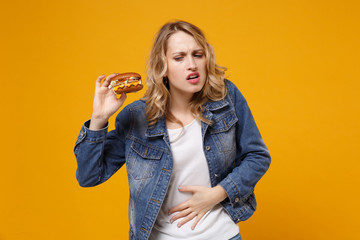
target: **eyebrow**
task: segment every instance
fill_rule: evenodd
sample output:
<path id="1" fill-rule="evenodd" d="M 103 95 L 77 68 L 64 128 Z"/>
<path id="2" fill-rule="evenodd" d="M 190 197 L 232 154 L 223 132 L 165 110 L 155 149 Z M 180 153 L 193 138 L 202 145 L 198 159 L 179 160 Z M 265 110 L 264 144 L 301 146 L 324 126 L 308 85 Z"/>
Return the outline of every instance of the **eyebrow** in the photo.
<path id="1" fill-rule="evenodd" d="M 178 51 L 180 52 L 176 52 L 172 53 L 172 55 L 176 55 L 179 54 L 184 55 L 187 53 L 183 51 Z M 195 49 L 197 50 L 193 50 L 192 52 L 204 52 L 204 49 Z"/>

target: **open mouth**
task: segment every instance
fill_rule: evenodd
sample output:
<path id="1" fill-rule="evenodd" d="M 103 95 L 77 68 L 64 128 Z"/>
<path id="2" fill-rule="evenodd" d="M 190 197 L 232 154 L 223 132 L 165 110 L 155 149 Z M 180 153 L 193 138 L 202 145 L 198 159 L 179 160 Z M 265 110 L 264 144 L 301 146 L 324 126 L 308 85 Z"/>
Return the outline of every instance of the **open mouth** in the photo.
<path id="1" fill-rule="evenodd" d="M 199 73 L 192 73 L 188 75 L 187 80 L 194 80 L 199 78 Z"/>

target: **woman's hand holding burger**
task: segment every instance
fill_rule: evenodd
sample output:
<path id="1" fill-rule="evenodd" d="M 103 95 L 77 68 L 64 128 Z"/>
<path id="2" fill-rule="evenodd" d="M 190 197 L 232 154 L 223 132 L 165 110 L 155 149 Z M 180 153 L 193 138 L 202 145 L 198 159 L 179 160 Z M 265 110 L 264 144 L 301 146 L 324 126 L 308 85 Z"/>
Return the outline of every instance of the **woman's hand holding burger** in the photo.
<path id="1" fill-rule="evenodd" d="M 93 105 L 93 111 L 89 128 L 91 130 L 98 130 L 105 127 L 108 120 L 123 104 L 126 98 L 126 93 L 122 93 L 119 99 L 115 93 L 112 88 L 109 87 L 111 80 L 119 74 L 115 73 L 110 75 L 106 78 L 101 85 L 101 81 L 105 78 L 105 75 L 100 75 L 96 81 L 95 94 Z"/>

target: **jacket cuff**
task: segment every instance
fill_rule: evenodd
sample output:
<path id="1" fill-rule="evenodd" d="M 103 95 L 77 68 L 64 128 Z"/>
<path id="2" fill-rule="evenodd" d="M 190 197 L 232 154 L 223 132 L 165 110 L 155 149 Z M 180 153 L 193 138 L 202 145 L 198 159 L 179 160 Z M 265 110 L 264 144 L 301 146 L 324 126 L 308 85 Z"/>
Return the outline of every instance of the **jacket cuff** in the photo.
<path id="1" fill-rule="evenodd" d="M 225 190 L 227 194 L 230 201 L 231 205 L 236 205 L 240 203 L 241 197 L 237 187 L 230 177 L 228 176 L 219 183 Z"/>
<path id="2" fill-rule="evenodd" d="M 109 123 L 107 122 L 105 127 L 101 129 L 97 130 L 91 130 L 89 129 L 90 123 L 91 120 L 89 120 L 85 122 L 83 126 L 87 137 L 87 139 L 92 140 L 104 139 L 108 131 L 108 129 Z"/>
<path id="3" fill-rule="evenodd" d="M 87 120 L 83 125 L 80 132 L 77 140 L 77 144 L 82 142 L 84 141 L 93 142 L 97 142 L 104 141 L 106 137 L 108 129 L 108 122 L 104 128 L 97 130 L 89 130 L 90 120 Z"/>

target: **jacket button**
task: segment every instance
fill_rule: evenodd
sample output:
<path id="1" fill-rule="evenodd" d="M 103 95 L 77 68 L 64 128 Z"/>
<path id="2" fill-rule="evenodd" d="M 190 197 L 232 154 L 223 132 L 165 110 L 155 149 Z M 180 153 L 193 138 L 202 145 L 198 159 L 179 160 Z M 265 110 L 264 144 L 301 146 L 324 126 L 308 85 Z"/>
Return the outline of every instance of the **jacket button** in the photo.
<path id="1" fill-rule="evenodd" d="M 208 151 L 212 148 L 210 146 L 206 146 L 206 150 Z"/>
<path id="2" fill-rule="evenodd" d="M 237 196 L 234 200 L 236 203 L 239 202 L 239 198 Z"/>
<path id="3" fill-rule="evenodd" d="M 80 133 L 81 137 L 83 137 L 85 133 L 84 131 L 81 131 L 81 135 Z"/>

